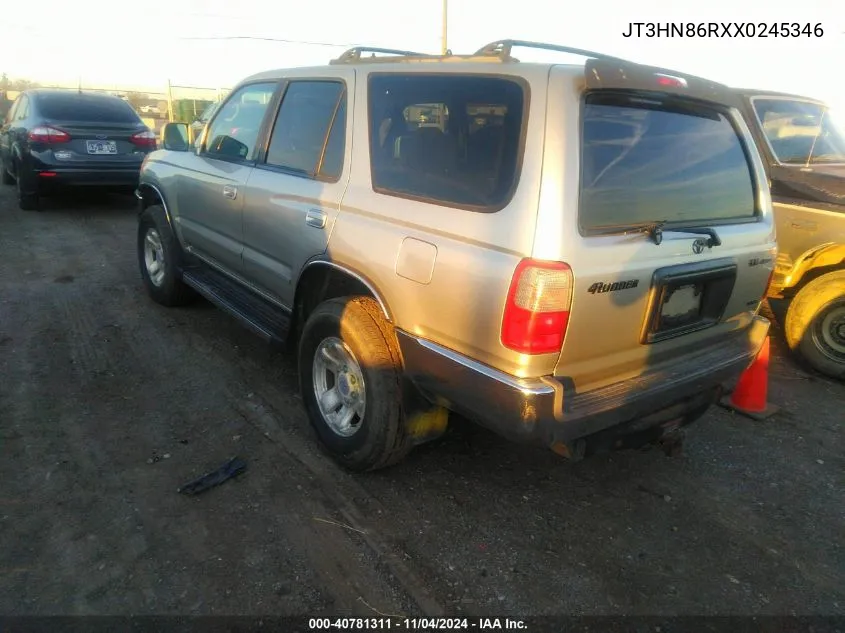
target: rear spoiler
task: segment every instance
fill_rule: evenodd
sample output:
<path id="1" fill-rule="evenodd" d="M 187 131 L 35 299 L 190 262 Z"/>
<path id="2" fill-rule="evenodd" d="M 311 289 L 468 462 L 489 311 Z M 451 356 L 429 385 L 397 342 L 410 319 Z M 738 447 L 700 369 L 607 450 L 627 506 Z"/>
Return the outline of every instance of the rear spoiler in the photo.
<path id="1" fill-rule="evenodd" d="M 587 88 L 591 90 L 612 89 L 655 91 L 739 109 L 743 106 L 739 95 L 731 88 L 722 84 L 698 77 L 663 68 L 642 65 L 631 62 L 590 59 L 585 66 L 585 76 Z"/>
<path id="2" fill-rule="evenodd" d="M 504 62 L 519 62 L 511 53 L 514 47 L 518 47 L 552 51 L 576 55 L 588 58 L 585 68 L 585 76 L 588 89 L 615 89 L 656 91 L 730 107 L 741 108 L 742 103 L 738 94 L 730 87 L 705 79 L 662 68 L 643 65 L 624 59 L 592 51 L 566 46 L 521 40 L 508 39 L 491 42 L 475 52 L 473 56 L 491 58 Z"/>

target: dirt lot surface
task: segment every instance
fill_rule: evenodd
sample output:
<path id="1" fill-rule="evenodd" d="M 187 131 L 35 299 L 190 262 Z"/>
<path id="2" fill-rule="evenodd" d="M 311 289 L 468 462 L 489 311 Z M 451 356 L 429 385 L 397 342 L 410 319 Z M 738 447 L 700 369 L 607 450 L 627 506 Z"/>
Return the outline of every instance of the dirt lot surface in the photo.
<path id="1" fill-rule="evenodd" d="M 336 615 L 721 614 L 845 614 L 845 412 L 845 386 L 808 375 L 785 356 L 779 337 L 774 337 L 770 400 L 782 409 L 775 418 L 757 423 L 717 408 L 690 428 L 683 456 L 669 459 L 658 451 L 620 453 L 571 464 L 549 452 L 515 446 L 471 425 L 457 425 L 444 439 L 416 450 L 404 464 L 376 474 L 356 477 L 341 470 L 321 453 L 300 405 L 292 360 L 270 350 L 233 320 L 208 304 L 169 310 L 152 303 L 144 293 L 135 261 L 135 199 L 117 196 L 55 199 L 41 212 L 20 212 L 9 187 L 0 190 L 0 559 L 0 614 L 332 614 Z M 196 498 L 176 493 L 178 486 L 235 455 L 249 462 L 246 474 Z"/>

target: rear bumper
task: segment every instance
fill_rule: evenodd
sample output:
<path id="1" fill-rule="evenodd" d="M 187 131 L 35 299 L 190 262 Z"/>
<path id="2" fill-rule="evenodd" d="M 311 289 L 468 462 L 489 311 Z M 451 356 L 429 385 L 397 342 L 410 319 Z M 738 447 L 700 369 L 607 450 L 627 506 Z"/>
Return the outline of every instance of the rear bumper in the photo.
<path id="1" fill-rule="evenodd" d="M 35 170 L 33 178 L 39 189 L 46 189 L 59 186 L 94 186 L 137 187 L 140 172 L 138 168 L 129 169 L 75 168 L 45 168 Z"/>
<path id="2" fill-rule="evenodd" d="M 41 191 L 56 187 L 77 186 L 112 187 L 136 187 L 139 179 L 142 155 L 132 160 L 106 161 L 92 161 L 86 160 L 64 161 L 54 159 L 49 152 L 29 152 L 21 166 L 22 172 L 29 175 L 28 179 L 33 187 Z"/>
<path id="3" fill-rule="evenodd" d="M 756 356 L 768 334 L 769 321 L 756 315 L 749 326 L 715 345 L 684 357 L 683 363 L 648 371 L 636 377 L 585 393 L 578 393 L 566 378 L 549 376 L 524 380 L 504 373 L 429 341 L 417 338 L 401 331 L 397 332 L 408 378 L 427 396 L 470 418 L 510 440 L 547 446 L 563 454 L 570 454 L 579 439 L 601 437 L 603 442 L 611 435 L 619 435 L 651 428 L 670 428 L 687 422 L 691 414 L 705 410 L 718 396 L 722 384 L 735 380 Z"/>

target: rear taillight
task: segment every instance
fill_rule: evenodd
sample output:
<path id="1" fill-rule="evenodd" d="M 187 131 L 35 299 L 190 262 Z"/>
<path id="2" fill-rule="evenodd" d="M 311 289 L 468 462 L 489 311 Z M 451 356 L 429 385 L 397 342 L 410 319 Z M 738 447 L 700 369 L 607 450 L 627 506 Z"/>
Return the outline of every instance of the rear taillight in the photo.
<path id="1" fill-rule="evenodd" d="M 156 147 L 156 138 L 155 133 L 149 130 L 146 130 L 132 135 L 129 140 L 138 147 Z"/>
<path id="2" fill-rule="evenodd" d="M 501 338 L 502 344 L 509 349 L 526 354 L 542 354 L 560 351 L 568 324 L 572 295 L 573 275 L 569 266 L 562 262 L 552 262 L 523 259 L 517 266 L 513 275 L 503 315 Z"/>
<path id="3" fill-rule="evenodd" d="M 28 138 L 31 142 L 42 143 L 62 143 L 69 142 L 71 139 L 70 135 L 61 130 L 47 126 L 36 126 L 28 133 Z"/>

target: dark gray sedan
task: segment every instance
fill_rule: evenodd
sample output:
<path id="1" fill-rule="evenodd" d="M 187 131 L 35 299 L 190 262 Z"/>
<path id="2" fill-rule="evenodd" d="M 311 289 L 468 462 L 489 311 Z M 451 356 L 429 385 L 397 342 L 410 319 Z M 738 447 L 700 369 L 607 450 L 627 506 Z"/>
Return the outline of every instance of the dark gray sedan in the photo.
<path id="1" fill-rule="evenodd" d="M 32 89 L 21 93 L 7 114 L 0 130 L 0 173 L 3 183 L 17 186 L 19 205 L 24 210 L 37 210 L 40 197 L 65 186 L 95 186 L 132 190 L 137 185 L 140 166 L 145 156 L 156 148 L 156 137 L 129 104 L 115 96 L 67 90 Z"/>

